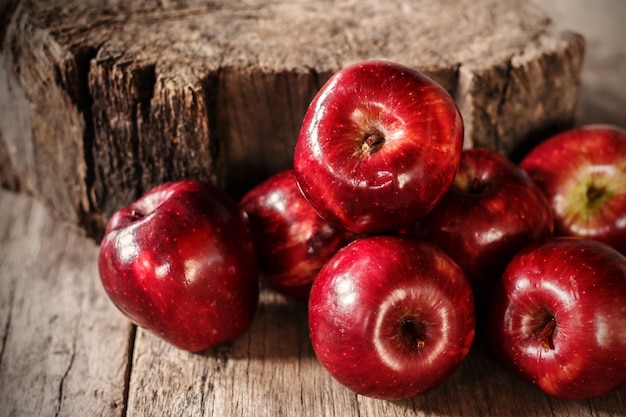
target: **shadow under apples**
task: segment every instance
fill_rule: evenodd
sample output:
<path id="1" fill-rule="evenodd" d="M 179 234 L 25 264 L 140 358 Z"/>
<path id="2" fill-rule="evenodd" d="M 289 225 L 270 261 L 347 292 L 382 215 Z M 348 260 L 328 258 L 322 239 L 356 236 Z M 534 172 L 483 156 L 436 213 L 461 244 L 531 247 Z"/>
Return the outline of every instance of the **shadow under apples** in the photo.
<path id="1" fill-rule="evenodd" d="M 388 401 L 384 408 L 392 411 L 396 408 L 402 409 L 399 414 L 462 416 L 470 415 L 522 417 L 532 415 L 591 415 L 605 413 L 612 416 L 626 415 L 626 388 L 596 399 L 584 401 L 567 401 L 551 398 L 535 387 L 512 374 L 497 362 L 491 353 L 481 331 L 477 336 L 467 358 L 453 375 L 442 385 L 424 394 L 402 401 Z M 289 299 L 268 289 L 262 289 L 259 307 L 250 329 L 238 339 L 197 354 L 207 359 L 204 366 L 211 367 L 214 374 L 231 373 L 243 363 L 247 363 L 248 377 L 255 379 L 272 370 L 291 376 L 282 382 L 290 385 L 281 388 L 298 391 L 293 384 L 301 384 L 303 392 L 313 388 L 311 381 L 298 379 L 298 367 L 306 367 L 311 378 L 327 382 L 330 378 L 316 361 L 308 334 L 307 303 Z M 371 407 L 380 409 L 380 400 L 354 395 L 354 408 L 365 409 Z M 333 389 L 343 389 L 348 390 L 331 382 Z"/>
<path id="2" fill-rule="evenodd" d="M 233 341 L 199 353 L 200 355 L 216 358 L 216 366 L 225 366 L 229 360 L 270 360 L 275 359 L 287 361 L 305 357 L 313 357 L 314 353 L 311 346 L 308 334 L 307 303 L 285 297 L 265 287 L 261 291 L 259 305 L 252 323 L 247 332 Z"/>
<path id="3" fill-rule="evenodd" d="M 603 411 L 609 415 L 624 415 L 626 411 L 626 388 L 619 390 L 602 397 L 583 401 L 558 400 L 547 395 L 532 385 L 512 374 L 497 362 L 491 353 L 484 339 L 477 338 L 467 358 L 456 372 L 442 385 L 422 395 L 398 403 L 398 406 L 428 415 L 463 416 L 467 415 L 524 417 L 531 415 L 561 416 L 570 415 L 594 415 Z"/>

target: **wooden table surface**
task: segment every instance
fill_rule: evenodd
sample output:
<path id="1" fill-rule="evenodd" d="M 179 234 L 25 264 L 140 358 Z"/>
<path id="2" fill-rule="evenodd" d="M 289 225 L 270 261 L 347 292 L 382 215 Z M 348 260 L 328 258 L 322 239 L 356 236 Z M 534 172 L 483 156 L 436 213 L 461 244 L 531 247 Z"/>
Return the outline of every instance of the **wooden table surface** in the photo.
<path id="1" fill-rule="evenodd" d="M 0 190 L 0 416 L 339 416 L 626 416 L 626 388 L 591 401 L 572 402 L 552 399 L 508 373 L 492 360 L 484 346 L 478 341 L 461 367 L 446 383 L 430 392 L 406 401 L 392 402 L 371 399 L 353 394 L 333 380 L 317 362 L 308 339 L 306 307 L 263 291 L 260 307 L 251 329 L 236 341 L 199 354 L 180 351 L 130 323 L 110 302 L 100 284 L 96 264 L 98 246 L 67 224 L 59 221 L 37 199 Z M 608 122 L 626 126 L 626 57 L 625 34 L 626 4 L 619 0 L 553 0 L 539 3 L 561 21 L 588 37 L 588 46 L 577 123 Z"/>

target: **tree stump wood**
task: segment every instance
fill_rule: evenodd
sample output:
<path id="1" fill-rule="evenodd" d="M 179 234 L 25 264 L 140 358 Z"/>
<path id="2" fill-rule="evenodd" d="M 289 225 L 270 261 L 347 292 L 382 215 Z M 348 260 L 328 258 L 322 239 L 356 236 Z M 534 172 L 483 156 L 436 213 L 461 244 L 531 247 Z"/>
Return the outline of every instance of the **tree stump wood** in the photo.
<path id="1" fill-rule="evenodd" d="M 510 0 L 432 0 L 264 1 L 256 0 L 177 1 L 10 0 L 0 7 L 0 179 L 4 187 L 24 190 L 38 196 L 60 216 L 98 238 L 109 215 L 162 181 L 184 178 L 211 180 L 237 195 L 276 171 L 290 167 L 300 124 L 310 100 L 331 74 L 348 64 L 367 59 L 386 59 L 418 68 L 443 85 L 454 96 L 462 112 L 466 128 L 465 146 L 483 146 L 512 157 L 529 141 L 572 124 L 584 50 L 583 36 L 562 30 L 531 2 Z"/>

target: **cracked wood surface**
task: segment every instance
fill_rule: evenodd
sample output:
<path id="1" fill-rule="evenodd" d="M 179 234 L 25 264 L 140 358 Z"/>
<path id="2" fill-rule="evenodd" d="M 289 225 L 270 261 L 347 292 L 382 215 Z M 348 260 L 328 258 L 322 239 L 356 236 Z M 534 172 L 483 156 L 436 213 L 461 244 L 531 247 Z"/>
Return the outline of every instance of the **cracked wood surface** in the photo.
<path id="1" fill-rule="evenodd" d="M 526 140 L 541 137 L 545 132 L 569 126 L 573 121 L 584 48 L 582 36 L 557 27 L 543 11 L 527 0 L 389 0 L 307 1 L 219 0 L 159 1 L 9 0 L 0 35 L 0 182 L 6 186 L 27 190 L 41 198 L 67 220 L 81 225 L 97 238 L 112 212 L 162 181 L 187 177 L 210 179 L 238 193 L 278 170 L 291 166 L 293 149 L 307 105 L 325 80 L 342 66 L 365 59 L 386 59 L 413 66 L 429 74 L 454 95 L 465 119 L 466 146 L 485 146 L 508 155 L 518 151 Z"/>
<path id="2" fill-rule="evenodd" d="M 109 301 L 100 284 L 96 267 L 97 247 L 92 240 L 78 235 L 76 229 L 52 216 L 42 203 L 28 196 L 0 190 L 0 331 L 0 417 L 65 416 L 273 416 L 443 416 L 532 416 L 553 417 L 626 416 L 626 388 L 595 400 L 573 402 L 554 400 L 513 376 L 494 362 L 479 339 L 458 371 L 444 384 L 428 393 L 405 401 L 388 402 L 355 395 L 332 379 L 316 360 L 308 337 L 305 305 L 288 301 L 266 290 L 262 292 L 260 307 L 249 331 L 233 342 L 196 354 L 181 351 L 141 329 L 135 329 Z"/>

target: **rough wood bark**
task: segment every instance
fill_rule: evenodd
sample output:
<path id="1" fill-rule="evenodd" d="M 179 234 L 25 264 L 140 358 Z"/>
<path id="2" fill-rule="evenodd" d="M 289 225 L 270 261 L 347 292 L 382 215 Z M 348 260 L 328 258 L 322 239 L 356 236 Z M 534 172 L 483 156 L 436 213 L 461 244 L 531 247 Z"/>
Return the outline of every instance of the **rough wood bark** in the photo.
<path id="1" fill-rule="evenodd" d="M 214 181 L 236 194 L 270 174 L 291 165 L 293 149 L 303 114 L 313 95 L 334 71 L 357 60 L 380 58 L 399 62 L 422 69 L 455 95 L 466 121 L 466 146 L 486 146 L 511 156 L 528 137 L 572 124 L 585 41 L 577 34 L 560 30 L 535 6 L 524 1 L 504 0 L 411 1 L 407 0 L 293 1 L 264 2 L 260 0 L 176 1 L 141 0 L 136 2 L 67 0 L 39 1 L 9 1 L 0 31 L 2 50 L 0 54 L 0 176 L 3 186 L 26 189 L 42 197 L 58 213 L 97 236 L 110 213 L 164 180 L 192 177 Z"/>

